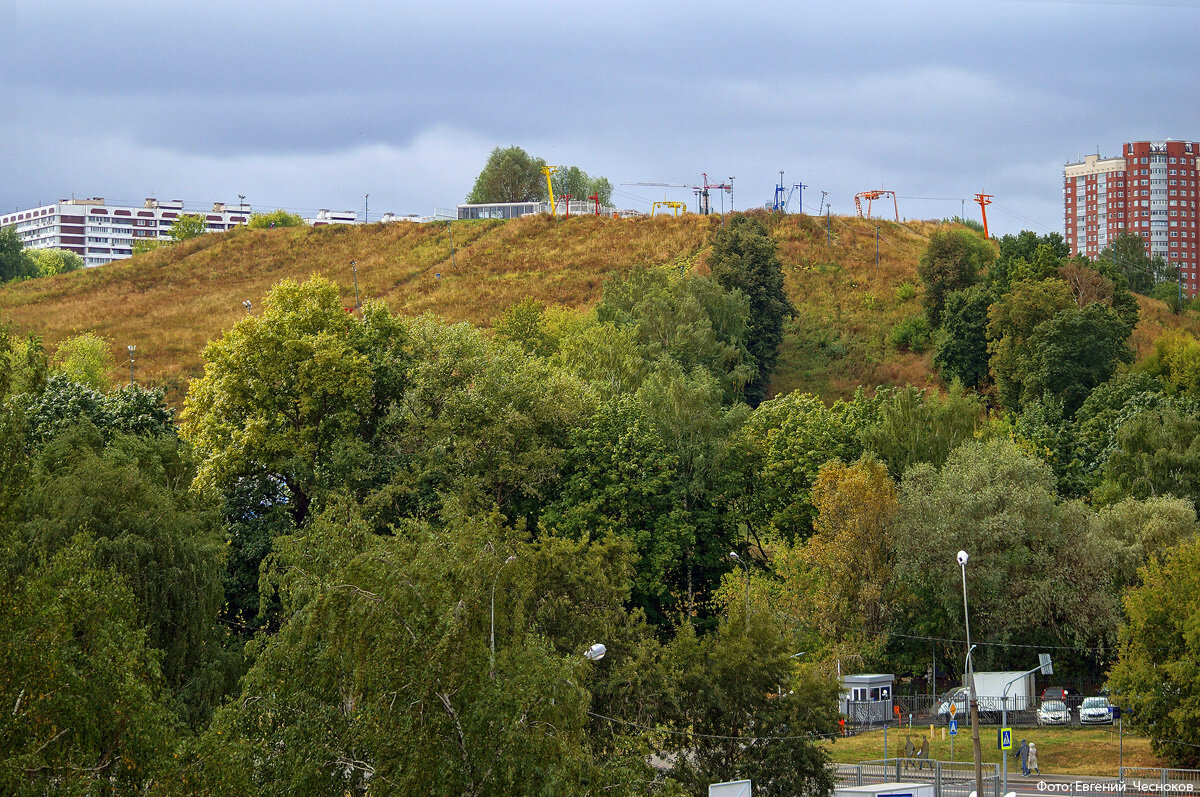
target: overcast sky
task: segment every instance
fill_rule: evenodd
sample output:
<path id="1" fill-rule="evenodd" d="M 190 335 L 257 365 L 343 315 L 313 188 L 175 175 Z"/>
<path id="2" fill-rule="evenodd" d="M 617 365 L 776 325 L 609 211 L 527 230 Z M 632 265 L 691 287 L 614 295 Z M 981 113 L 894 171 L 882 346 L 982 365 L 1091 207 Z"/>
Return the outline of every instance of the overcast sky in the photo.
<path id="1" fill-rule="evenodd" d="M 648 211 L 650 200 L 669 198 L 695 203 L 690 192 L 622 186 L 625 182 L 693 183 L 734 177 L 733 204 L 740 209 L 770 201 L 781 169 L 786 184 L 804 183 L 804 210 L 816 213 L 824 190 L 834 213 L 852 213 L 854 193 L 877 188 L 896 190 L 903 218 L 934 218 L 980 211 L 970 198 L 980 190 L 995 195 L 988 217 L 992 233 L 1062 231 L 1062 166 L 1089 153 L 1118 154 L 1125 140 L 1200 139 L 1196 80 L 1200 73 L 1200 4 L 1194 0 L 1008 0 L 796 2 L 454 2 L 267 0 L 103 3 L 68 0 L 0 0 L 0 209 L 8 211 L 69 197 L 102 196 L 115 203 L 180 198 L 193 208 L 243 195 L 258 210 L 283 207 L 308 215 L 320 208 L 361 210 L 367 193 L 373 219 L 383 212 L 426 214 L 462 202 L 492 148 L 516 144 L 554 164 L 574 165 L 614 183 L 616 204 Z"/>

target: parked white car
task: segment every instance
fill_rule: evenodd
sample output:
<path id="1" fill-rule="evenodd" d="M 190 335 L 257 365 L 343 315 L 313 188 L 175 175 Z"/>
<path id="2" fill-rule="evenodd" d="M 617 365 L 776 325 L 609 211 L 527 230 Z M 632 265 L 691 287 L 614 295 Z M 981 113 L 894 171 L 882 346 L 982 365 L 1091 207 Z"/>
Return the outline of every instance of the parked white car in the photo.
<path id="1" fill-rule="evenodd" d="M 1079 710 L 1080 724 L 1110 724 L 1114 721 L 1108 698 L 1101 696 L 1084 698 Z"/>
<path id="2" fill-rule="evenodd" d="M 1044 701 L 1038 709 L 1036 715 L 1038 725 L 1045 725 L 1058 724 L 1062 725 L 1069 724 L 1071 718 L 1070 711 L 1065 703 L 1059 700 Z"/>

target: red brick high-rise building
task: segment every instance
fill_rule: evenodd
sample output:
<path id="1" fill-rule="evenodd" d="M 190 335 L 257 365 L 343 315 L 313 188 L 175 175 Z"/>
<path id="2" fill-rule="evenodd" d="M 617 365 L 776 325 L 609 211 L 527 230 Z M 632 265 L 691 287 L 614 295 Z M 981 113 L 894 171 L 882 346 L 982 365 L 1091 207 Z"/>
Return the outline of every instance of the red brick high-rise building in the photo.
<path id="1" fill-rule="evenodd" d="M 1125 143 L 1121 157 L 1104 158 L 1089 154 L 1082 162 L 1065 164 L 1064 172 L 1065 238 L 1073 254 L 1082 254 L 1094 259 L 1125 230 L 1140 235 L 1147 244 L 1149 254 L 1161 256 L 1168 263 L 1179 267 L 1184 290 L 1193 297 L 1200 288 L 1200 258 L 1198 254 L 1197 165 L 1200 154 L 1200 142 L 1166 140 Z"/>

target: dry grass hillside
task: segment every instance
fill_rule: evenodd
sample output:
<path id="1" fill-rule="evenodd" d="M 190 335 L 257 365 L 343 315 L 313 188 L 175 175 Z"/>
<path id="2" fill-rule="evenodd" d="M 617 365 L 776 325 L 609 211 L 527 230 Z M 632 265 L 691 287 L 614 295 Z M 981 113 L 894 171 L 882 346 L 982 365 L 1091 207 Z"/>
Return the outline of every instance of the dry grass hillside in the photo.
<path id="1" fill-rule="evenodd" d="M 354 307 L 355 293 L 351 261 L 357 261 L 358 289 L 363 299 L 381 299 L 395 312 L 412 315 L 428 312 L 485 326 L 527 296 L 549 305 L 583 309 L 597 302 L 606 279 L 635 265 L 704 270 L 710 230 L 721 223 L 720 216 L 686 216 L 631 220 L 585 217 L 554 221 L 545 216 L 506 222 L 496 221 L 247 230 L 207 236 L 98 269 L 4 286 L 0 291 L 0 320 L 11 320 L 15 331 L 41 334 L 48 346 L 81 331 L 93 331 L 111 341 L 117 376 L 125 372 L 126 344 L 137 344 L 136 374 L 140 382 L 166 386 L 173 401 L 179 403 L 190 378 L 202 372 L 202 348 L 245 314 L 244 299 L 257 305 L 272 285 L 285 278 L 302 280 L 316 272 L 341 284 L 345 306 Z M 809 389 L 829 399 L 850 394 L 859 384 L 934 384 L 928 356 L 898 351 L 888 340 L 894 325 L 921 312 L 915 266 L 930 234 L 941 227 L 937 222 L 897 223 L 849 218 L 824 219 L 799 216 L 766 216 L 784 262 L 786 287 L 800 313 L 789 327 L 774 386 L 775 390 Z M 1134 337 L 1141 356 L 1164 329 L 1184 325 L 1197 332 L 1195 321 L 1170 315 L 1160 302 L 1142 301 L 1143 322 Z"/>

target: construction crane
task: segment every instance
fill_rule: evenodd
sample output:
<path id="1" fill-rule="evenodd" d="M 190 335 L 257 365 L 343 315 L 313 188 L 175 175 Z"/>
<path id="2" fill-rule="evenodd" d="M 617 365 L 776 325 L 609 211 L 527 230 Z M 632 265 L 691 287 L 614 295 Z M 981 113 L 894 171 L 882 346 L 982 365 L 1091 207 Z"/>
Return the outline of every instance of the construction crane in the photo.
<path id="1" fill-rule="evenodd" d="M 551 206 L 551 216 L 556 216 L 556 208 L 555 197 L 551 178 L 561 170 L 561 167 L 557 166 L 543 165 L 542 171 L 546 178 L 548 195 Z"/>
<path id="2" fill-rule="evenodd" d="M 986 206 L 992 202 L 993 195 L 978 193 L 975 196 L 975 200 L 981 207 L 982 222 L 985 239 L 989 239 L 988 226 L 986 216 Z"/>
<path id="3" fill-rule="evenodd" d="M 794 184 L 788 189 L 783 182 L 784 171 L 779 171 L 780 179 L 779 183 L 775 188 L 775 197 L 772 206 L 773 211 L 786 213 L 789 205 L 792 193 L 799 191 L 798 198 L 801 213 L 803 213 L 802 196 L 802 192 L 803 188 L 808 187 L 801 184 Z"/>
<path id="4" fill-rule="evenodd" d="M 854 199 L 858 217 L 863 219 L 862 199 L 867 199 L 867 210 L 866 217 L 871 217 L 871 204 L 873 200 L 880 199 L 889 195 L 893 200 L 895 215 L 895 221 L 899 224 L 898 206 L 895 192 L 890 190 L 872 190 L 861 192 L 856 194 Z"/>
<path id="5" fill-rule="evenodd" d="M 627 182 L 620 185 L 646 187 L 655 187 L 691 190 L 697 198 L 698 212 L 702 214 L 707 214 L 711 213 L 710 195 L 712 190 L 723 190 L 731 195 L 731 206 L 733 187 L 731 181 L 726 183 L 712 183 L 706 172 L 702 174 L 702 182 L 698 185 L 674 184 L 662 182 Z"/>
<path id="6" fill-rule="evenodd" d="M 732 185 L 728 183 L 710 183 L 706 173 L 702 173 L 702 184 L 699 186 L 693 186 L 693 191 L 698 195 L 699 212 L 706 215 L 711 213 L 710 201 L 710 190 L 723 190 L 732 195 Z"/>

